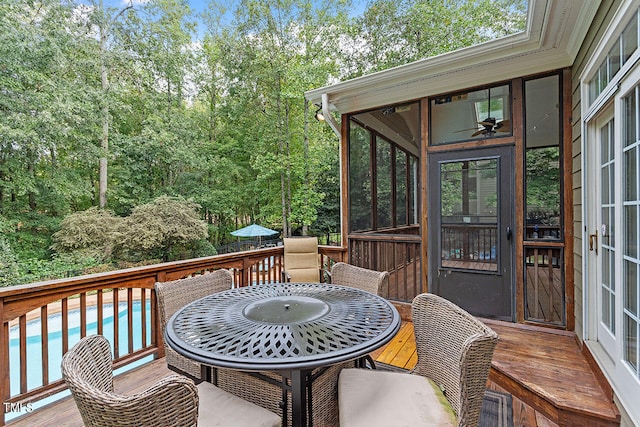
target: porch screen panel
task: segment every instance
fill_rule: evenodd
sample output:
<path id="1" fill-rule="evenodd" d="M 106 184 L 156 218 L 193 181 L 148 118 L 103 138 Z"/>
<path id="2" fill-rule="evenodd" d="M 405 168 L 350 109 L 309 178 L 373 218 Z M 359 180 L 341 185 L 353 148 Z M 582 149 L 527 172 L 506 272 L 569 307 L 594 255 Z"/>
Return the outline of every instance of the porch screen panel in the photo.
<path id="1" fill-rule="evenodd" d="M 525 86 L 525 171 L 526 177 L 525 186 L 526 190 L 525 199 L 526 219 L 525 240 L 563 240 L 561 220 L 562 216 L 561 193 L 562 179 L 560 171 L 561 158 L 560 143 L 560 83 L 558 74 L 550 76 L 526 81 Z"/>
<path id="2" fill-rule="evenodd" d="M 419 207 L 418 198 L 418 159 L 413 156 L 409 156 L 409 184 L 408 193 L 409 201 L 408 205 L 409 213 L 409 224 L 418 224 L 418 205 Z"/>
<path id="3" fill-rule="evenodd" d="M 372 198 L 370 138 L 370 133 L 360 126 L 351 121 L 349 145 L 349 222 L 351 231 L 363 231 L 372 229 Z"/>
<path id="4" fill-rule="evenodd" d="M 391 156 L 391 146 L 388 142 L 378 136 L 376 139 L 376 212 L 377 224 L 376 229 L 387 228 L 392 227 L 392 205 L 393 201 L 392 194 L 392 179 Z"/>
<path id="5" fill-rule="evenodd" d="M 635 374 L 636 378 L 640 379 L 640 315 L 639 311 L 640 303 L 640 253 L 638 249 L 640 245 L 640 175 L 639 171 L 640 157 L 640 143 L 638 126 L 640 122 L 638 101 L 640 91 L 637 86 L 629 95 L 624 98 L 623 149 L 624 166 L 623 177 L 624 212 L 623 221 L 624 229 L 623 260 L 624 268 L 622 284 L 623 300 L 622 324 L 623 330 L 623 360 L 627 362 L 629 367 Z"/>
<path id="6" fill-rule="evenodd" d="M 402 226 L 407 225 L 407 193 L 408 187 L 407 154 L 400 150 L 396 150 L 396 162 L 395 166 L 396 180 L 396 194 L 395 198 L 396 214 L 396 222 L 397 226 Z"/>
<path id="7" fill-rule="evenodd" d="M 440 175 L 441 189 L 441 267 L 448 268 L 489 271 L 497 271 L 499 258 L 497 240 L 497 231 L 498 219 L 497 210 L 498 200 L 497 159 L 484 159 L 478 160 L 460 161 L 441 164 Z"/>

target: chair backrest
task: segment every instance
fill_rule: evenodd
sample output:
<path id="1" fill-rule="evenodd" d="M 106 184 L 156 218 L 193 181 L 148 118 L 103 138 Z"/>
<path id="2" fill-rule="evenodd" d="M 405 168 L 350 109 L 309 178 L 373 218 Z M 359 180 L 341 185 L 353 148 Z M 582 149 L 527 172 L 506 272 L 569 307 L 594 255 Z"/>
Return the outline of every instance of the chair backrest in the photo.
<path id="1" fill-rule="evenodd" d="M 457 414 L 459 425 L 477 425 L 479 418 L 494 350 L 499 336 L 489 327 L 456 305 L 445 299 L 433 294 L 420 294 L 412 301 L 412 319 L 414 327 L 418 360 L 415 372 L 430 378 L 443 389 L 446 397 Z"/>
<path id="2" fill-rule="evenodd" d="M 320 282 L 320 276 L 318 242 L 317 237 L 293 237 L 283 239 L 284 249 L 284 268 L 290 277 L 291 282 Z"/>
<path id="3" fill-rule="evenodd" d="M 144 391 L 128 396 L 114 393 L 111 350 L 110 344 L 103 335 L 92 335 L 83 338 L 63 356 L 61 364 L 62 376 L 72 394 L 85 425 L 90 426 L 134 426 L 145 425 L 168 426 L 193 426 L 197 424 L 198 408 L 198 398 L 197 389 L 192 381 L 184 377 L 173 375 L 166 377 Z"/>
<path id="4" fill-rule="evenodd" d="M 165 282 L 157 282 L 155 285 L 162 330 L 166 328 L 167 323 L 169 319 L 174 313 L 188 304 L 196 300 L 220 291 L 231 289 L 232 285 L 232 274 L 227 270 L 221 269 L 213 272 L 177 280 Z"/>
<path id="5" fill-rule="evenodd" d="M 213 272 L 177 280 L 164 282 L 156 282 L 155 287 L 161 327 L 164 334 L 168 320 L 174 313 L 188 304 L 196 300 L 220 291 L 232 288 L 232 274 L 227 270 L 221 269 Z M 165 359 L 169 368 L 199 381 L 202 373 L 200 363 L 180 355 L 164 342 Z"/>
<path id="6" fill-rule="evenodd" d="M 386 297 L 388 293 L 389 273 L 385 271 L 381 272 L 351 265 L 342 262 L 338 262 L 331 267 L 331 280 L 332 284 L 347 286 L 367 291 L 381 296 Z"/>

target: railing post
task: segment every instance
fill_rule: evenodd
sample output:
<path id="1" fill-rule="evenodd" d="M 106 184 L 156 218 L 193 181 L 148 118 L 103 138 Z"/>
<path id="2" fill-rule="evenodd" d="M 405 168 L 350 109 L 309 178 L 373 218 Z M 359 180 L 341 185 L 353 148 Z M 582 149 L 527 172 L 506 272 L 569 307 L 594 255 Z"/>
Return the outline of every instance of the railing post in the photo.
<path id="1" fill-rule="evenodd" d="M 2 401 L 2 417 L 0 417 L 0 426 L 5 426 L 5 415 L 6 411 L 5 402 L 7 402 L 10 396 L 10 383 L 9 360 L 9 323 L 4 318 L 4 299 L 0 299 L 0 318 L 2 321 L 2 327 L 0 331 L 0 397 Z"/>
<path id="2" fill-rule="evenodd" d="M 251 285 L 251 262 L 247 258 L 243 258 L 242 263 L 241 279 L 241 283 L 240 286 L 247 286 Z"/>
<path id="3" fill-rule="evenodd" d="M 155 344 L 157 348 L 156 358 L 160 358 L 165 357 L 165 353 L 163 333 L 161 325 L 160 314 L 158 308 L 156 291 L 155 293 L 155 286 L 151 291 L 151 314 L 154 327 L 153 331 L 152 336 L 155 342 L 151 344 Z M 162 282 L 166 281 L 166 272 L 162 271 L 156 274 L 156 282 Z"/>

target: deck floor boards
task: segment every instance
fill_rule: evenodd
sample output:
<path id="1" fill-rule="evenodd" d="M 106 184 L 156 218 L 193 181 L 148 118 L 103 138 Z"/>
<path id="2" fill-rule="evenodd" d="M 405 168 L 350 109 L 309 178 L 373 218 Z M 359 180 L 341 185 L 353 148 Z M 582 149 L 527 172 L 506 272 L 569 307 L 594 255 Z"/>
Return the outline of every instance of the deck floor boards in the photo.
<path id="1" fill-rule="evenodd" d="M 539 328 L 524 328 L 500 322 L 486 321 L 500 335 L 501 339 L 494 354 L 493 367 L 489 383 L 490 388 L 512 394 L 514 427 L 556 427 L 560 425 L 593 425 L 604 426 L 619 425 L 619 414 L 597 382 L 571 333 L 563 332 L 544 332 Z M 11 426 L 45 426 L 56 425 L 73 427 L 82 425 L 81 418 L 73 400 L 69 397 L 33 412 L 19 419 L 6 423 Z M 393 341 L 372 354 L 376 361 L 408 369 L 414 368 L 417 360 L 412 323 L 404 322 Z M 164 359 L 159 359 L 116 377 L 115 383 L 117 391 L 126 394 L 142 390 L 170 372 L 167 368 Z"/>

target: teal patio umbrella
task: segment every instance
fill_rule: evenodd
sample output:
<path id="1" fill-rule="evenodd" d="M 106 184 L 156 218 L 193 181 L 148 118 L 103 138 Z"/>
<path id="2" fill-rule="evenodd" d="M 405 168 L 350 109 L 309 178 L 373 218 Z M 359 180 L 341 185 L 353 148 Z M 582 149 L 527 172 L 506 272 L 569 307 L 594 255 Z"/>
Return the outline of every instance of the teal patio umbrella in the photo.
<path id="1" fill-rule="evenodd" d="M 261 243 L 262 236 L 268 236 L 273 235 L 279 232 L 256 224 L 252 224 L 250 225 L 232 232 L 230 233 L 234 236 L 239 237 L 258 237 Z"/>

